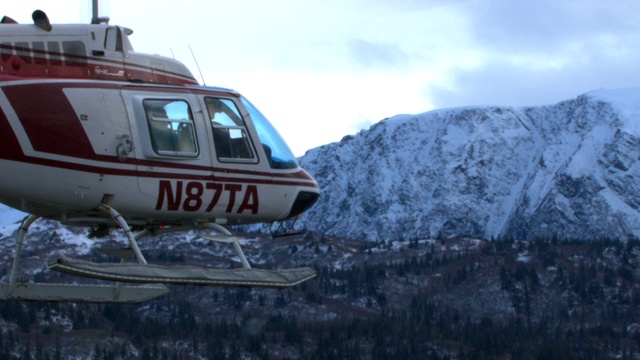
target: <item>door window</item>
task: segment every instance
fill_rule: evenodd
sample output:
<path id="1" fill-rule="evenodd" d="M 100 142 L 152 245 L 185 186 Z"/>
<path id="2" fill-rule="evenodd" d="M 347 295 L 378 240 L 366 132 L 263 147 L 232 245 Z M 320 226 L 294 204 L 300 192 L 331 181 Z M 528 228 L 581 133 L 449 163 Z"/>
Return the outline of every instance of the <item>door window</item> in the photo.
<path id="1" fill-rule="evenodd" d="M 192 114 L 189 106 L 187 102 L 183 100 L 150 100 L 148 99 L 143 101 L 143 105 L 146 112 L 152 146 L 155 152 L 160 155 L 166 155 L 194 157 L 198 155 L 198 150 Z"/>
<path id="2" fill-rule="evenodd" d="M 205 101 L 209 117 L 212 130 L 215 150 L 218 160 L 222 162 L 255 162 L 256 157 L 243 119 L 234 102 L 229 99 L 205 97 Z"/>

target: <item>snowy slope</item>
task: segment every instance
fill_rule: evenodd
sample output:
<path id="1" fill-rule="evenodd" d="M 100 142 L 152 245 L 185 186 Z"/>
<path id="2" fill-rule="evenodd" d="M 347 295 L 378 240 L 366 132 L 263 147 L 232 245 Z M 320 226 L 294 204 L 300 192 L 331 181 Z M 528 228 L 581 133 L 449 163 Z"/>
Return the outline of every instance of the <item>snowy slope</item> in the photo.
<path id="1" fill-rule="evenodd" d="M 639 157 L 640 111 L 640 89 L 597 91 L 552 106 L 534 107 L 483 107 L 440 110 L 417 115 L 401 115 L 385 120 L 354 136 L 311 150 L 301 158 L 301 165 L 315 176 L 323 190 L 320 200 L 302 220 L 307 229 L 338 235 L 371 240 L 386 239 L 468 236 L 486 238 L 506 236 L 528 239 L 542 236 L 583 237 L 627 237 L 640 235 L 640 168 L 636 162 Z"/>

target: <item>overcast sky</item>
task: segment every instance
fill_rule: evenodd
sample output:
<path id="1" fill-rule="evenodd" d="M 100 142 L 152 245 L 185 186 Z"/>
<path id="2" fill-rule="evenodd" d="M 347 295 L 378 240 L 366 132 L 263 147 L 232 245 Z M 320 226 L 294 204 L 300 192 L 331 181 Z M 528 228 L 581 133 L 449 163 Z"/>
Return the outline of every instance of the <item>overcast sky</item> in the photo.
<path id="1" fill-rule="evenodd" d="M 246 96 L 271 120 L 298 156 L 308 149 L 339 140 L 385 118 L 398 114 L 421 113 L 436 109 L 474 105 L 524 106 L 553 104 L 595 89 L 640 87 L 640 1 L 574 0 L 511 1 L 489 0 L 430 1 L 390 0 L 383 1 L 291 0 L 206 0 L 100 0 L 100 16 L 110 16 L 111 23 L 134 29 L 131 39 L 135 50 L 174 57 L 185 63 L 202 83 L 232 88 Z M 91 0 L 22 0 L 2 7 L 6 14 L 22 23 L 31 23 L 32 10 L 41 9 L 47 13 L 52 23 L 88 23 L 91 17 Z M 202 78 L 190 52 L 190 45 L 202 72 Z"/>

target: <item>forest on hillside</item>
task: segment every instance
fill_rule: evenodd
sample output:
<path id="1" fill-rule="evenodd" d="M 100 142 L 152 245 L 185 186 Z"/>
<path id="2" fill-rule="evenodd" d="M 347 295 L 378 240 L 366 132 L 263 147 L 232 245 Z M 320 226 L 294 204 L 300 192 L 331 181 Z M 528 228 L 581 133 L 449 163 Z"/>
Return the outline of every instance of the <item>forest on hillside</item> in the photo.
<path id="1" fill-rule="evenodd" d="M 69 358 L 106 359 L 512 359 L 640 359 L 640 307 L 639 264 L 640 242 L 632 240 L 625 243 L 615 240 L 588 242 L 547 239 L 525 242 L 502 239 L 482 242 L 463 251 L 441 251 L 438 243 L 407 240 L 402 257 L 384 255 L 395 250 L 387 243 L 365 243 L 360 247 L 358 261 L 341 268 L 317 266 L 318 277 L 289 290 L 239 289 L 212 289 L 206 292 L 200 287 L 178 287 L 170 295 L 139 305 L 0 302 L 0 359 L 65 359 Z M 323 237 L 305 237 L 288 250 L 292 253 L 305 250 L 314 253 L 333 252 L 340 248 L 339 240 Z M 203 309 L 189 300 L 191 292 L 204 296 L 210 309 Z M 306 307 L 331 315 L 322 318 L 305 315 Z"/>

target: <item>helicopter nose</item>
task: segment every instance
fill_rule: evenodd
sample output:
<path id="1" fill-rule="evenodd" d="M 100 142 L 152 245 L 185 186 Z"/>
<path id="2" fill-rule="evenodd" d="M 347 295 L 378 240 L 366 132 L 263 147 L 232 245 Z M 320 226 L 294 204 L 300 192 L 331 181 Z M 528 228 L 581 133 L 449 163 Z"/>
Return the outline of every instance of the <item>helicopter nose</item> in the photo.
<path id="1" fill-rule="evenodd" d="M 297 196 L 293 204 L 290 212 L 287 218 L 292 218 L 303 213 L 304 212 L 314 205 L 317 200 L 319 196 L 319 192 L 300 191 Z"/>

